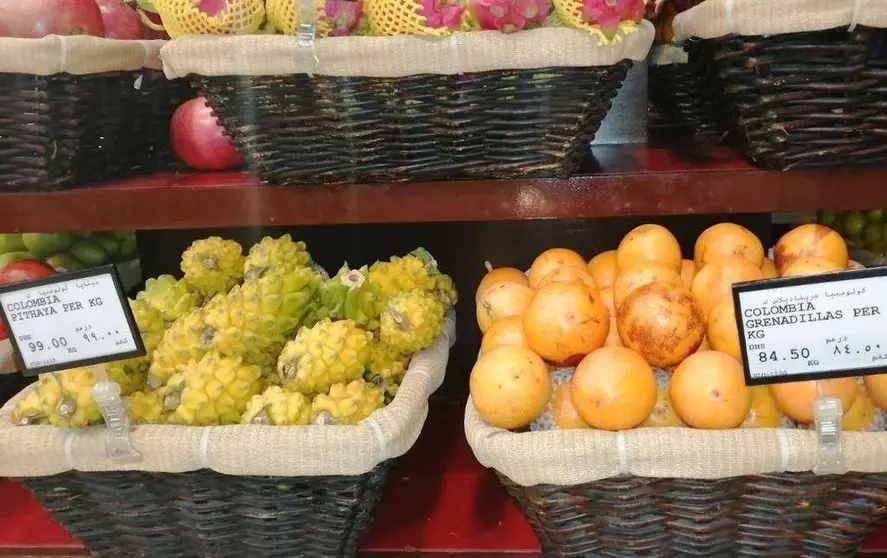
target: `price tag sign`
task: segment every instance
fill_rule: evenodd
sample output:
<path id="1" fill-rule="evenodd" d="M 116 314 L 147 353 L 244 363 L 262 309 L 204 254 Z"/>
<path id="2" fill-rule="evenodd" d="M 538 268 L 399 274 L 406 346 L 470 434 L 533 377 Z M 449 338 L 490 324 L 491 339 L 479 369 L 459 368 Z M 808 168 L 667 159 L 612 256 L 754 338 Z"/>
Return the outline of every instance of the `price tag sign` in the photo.
<path id="1" fill-rule="evenodd" d="M 811 276 L 754 282 L 734 285 L 733 292 L 747 386 L 884 373 L 887 368 L 887 268 L 873 268 Z"/>
<path id="2" fill-rule="evenodd" d="M 0 289 L 0 318 L 7 329 L 20 373 L 27 376 L 136 357 L 146 355 L 145 349 L 115 267 L 106 266 L 81 272 L 63 274 L 30 282 L 18 283 Z"/>

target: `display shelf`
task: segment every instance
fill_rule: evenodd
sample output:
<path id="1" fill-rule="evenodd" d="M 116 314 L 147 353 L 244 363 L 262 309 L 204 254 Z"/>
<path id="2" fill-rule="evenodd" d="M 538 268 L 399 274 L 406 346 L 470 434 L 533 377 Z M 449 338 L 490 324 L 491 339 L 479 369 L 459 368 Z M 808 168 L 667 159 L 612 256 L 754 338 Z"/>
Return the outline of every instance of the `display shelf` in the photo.
<path id="1" fill-rule="evenodd" d="M 483 558 L 539 557 L 539 547 L 534 534 L 520 512 L 492 475 L 476 461 L 465 439 L 462 423 L 464 403 L 434 398 L 426 425 L 416 445 L 400 462 L 394 474 L 379 516 L 363 544 L 361 558 L 420 556 L 424 558 L 444 557 L 454 553 L 461 558 Z M 49 518 L 24 490 L 10 482 L 0 482 L 0 557 L 89 556 L 79 544 Z M 864 553 L 887 553 L 887 527 L 866 544 Z"/>
<path id="2" fill-rule="evenodd" d="M 163 174 L 104 185 L 57 192 L 0 193 L 0 232 L 138 229 L 164 229 L 415 222 L 487 221 L 713 213 L 742 213 L 827 209 L 858 209 L 887 205 L 887 188 L 883 184 L 884 169 L 773 172 L 754 169 L 728 147 L 679 138 L 667 144 L 598 146 L 578 177 L 564 180 L 550 179 L 483 180 L 281 187 L 261 186 L 254 176 L 244 173 Z"/>

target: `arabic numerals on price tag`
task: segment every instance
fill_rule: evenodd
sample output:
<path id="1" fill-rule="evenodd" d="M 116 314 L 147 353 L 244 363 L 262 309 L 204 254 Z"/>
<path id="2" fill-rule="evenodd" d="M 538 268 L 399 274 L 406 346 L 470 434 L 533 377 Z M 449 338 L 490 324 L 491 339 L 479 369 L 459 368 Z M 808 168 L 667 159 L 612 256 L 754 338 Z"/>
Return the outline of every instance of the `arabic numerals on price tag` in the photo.
<path id="1" fill-rule="evenodd" d="M 880 372 L 887 366 L 887 268 L 869 269 L 734 285 L 734 299 L 743 353 L 747 385 L 753 385 L 827 378 L 856 376 Z"/>
<path id="2" fill-rule="evenodd" d="M 23 374 L 30 375 L 107 362 L 144 355 L 145 351 L 127 300 L 122 290 L 116 268 L 110 266 L 77 273 L 60 275 L 31 282 L 19 283 L 0 289 L 0 314 L 9 332 L 19 369 Z"/>

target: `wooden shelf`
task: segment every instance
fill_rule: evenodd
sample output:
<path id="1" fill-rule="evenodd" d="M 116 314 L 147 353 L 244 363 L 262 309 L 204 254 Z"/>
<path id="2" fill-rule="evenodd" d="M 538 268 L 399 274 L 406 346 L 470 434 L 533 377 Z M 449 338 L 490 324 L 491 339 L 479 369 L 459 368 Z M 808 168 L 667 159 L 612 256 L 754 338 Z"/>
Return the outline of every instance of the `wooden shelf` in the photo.
<path id="1" fill-rule="evenodd" d="M 330 224 L 485 221 L 715 213 L 743 213 L 829 209 L 860 209 L 887 205 L 884 169 L 772 172 L 753 169 L 729 148 L 680 139 L 669 145 L 596 147 L 581 176 L 565 180 L 544 179 L 393 183 L 332 186 L 262 187 L 254 176 L 245 173 L 163 174 L 105 185 L 58 192 L 0 193 L 0 232 L 134 229 L 138 230 Z"/>
<path id="2" fill-rule="evenodd" d="M 423 558 L 442 557 L 452 553 L 462 558 L 509 558 L 518 556 L 538 558 L 539 546 L 534 533 L 515 504 L 491 473 L 476 461 L 466 441 L 463 428 L 464 402 L 450 399 L 434 398 L 424 429 L 414 448 L 401 458 L 393 474 L 379 513 L 363 543 L 360 558 L 370 558 L 419 556 Z M 0 557 L 89 556 L 82 546 L 49 517 L 25 491 L 12 483 L 0 481 Z M 869 540 L 862 553 L 887 553 L 887 528 Z"/>

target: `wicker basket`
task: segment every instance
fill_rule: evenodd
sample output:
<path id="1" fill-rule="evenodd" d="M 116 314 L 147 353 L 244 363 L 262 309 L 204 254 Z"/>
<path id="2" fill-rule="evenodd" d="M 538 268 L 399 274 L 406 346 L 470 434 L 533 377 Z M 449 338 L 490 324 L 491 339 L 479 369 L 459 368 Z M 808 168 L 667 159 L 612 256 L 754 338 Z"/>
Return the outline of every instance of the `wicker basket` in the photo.
<path id="1" fill-rule="evenodd" d="M 852 557 L 870 534 L 887 519 L 887 475 L 864 475 L 854 474 L 826 477 L 805 473 L 746 476 L 717 480 L 651 478 L 624 476 L 573 486 L 541 485 L 523 488 L 499 473 L 496 477 L 516 501 L 536 533 L 546 557 L 588 556 L 625 557 L 713 556 L 738 557 Z"/>
<path id="2" fill-rule="evenodd" d="M 712 58 L 711 45 L 709 41 L 695 40 L 684 45 L 683 49 L 687 58 L 686 63 L 651 61 L 649 69 L 649 94 L 651 103 L 656 110 L 676 124 L 690 132 L 697 134 L 722 134 L 726 129 L 727 118 L 725 112 L 722 87 L 717 77 Z M 664 47 L 678 48 L 670 45 Z"/>
<path id="3" fill-rule="evenodd" d="M 860 28 L 853 32 L 843 29 L 759 37 L 732 37 L 713 41 L 714 58 L 727 100 L 736 114 L 735 127 L 743 140 L 746 155 L 754 164 L 773 169 L 875 165 L 887 162 L 887 58 L 876 56 L 876 45 L 887 36 L 884 30 Z"/>
<path id="4" fill-rule="evenodd" d="M 745 154 L 756 166 L 774 169 L 876 165 L 887 161 L 887 4 L 878 0 L 783 0 L 777 3 L 766 0 L 708 0 L 675 17 L 675 36 L 679 40 L 695 37 L 712 41 L 712 54 L 735 131 L 743 141 Z"/>
<path id="5" fill-rule="evenodd" d="M 108 458 L 104 426 L 64 431 L 51 426 L 13 426 L 10 417 L 14 405 L 32 389 L 28 387 L 0 410 L 0 475 L 19 480 L 70 533 L 80 539 L 95 555 L 107 558 L 238 557 L 274 558 L 285 557 L 334 558 L 354 556 L 382 498 L 384 488 L 397 458 L 410 449 L 418 437 L 428 412 L 428 398 L 443 382 L 450 348 L 455 340 L 455 320 L 450 316 L 443 334 L 432 347 L 414 355 L 394 401 L 354 426 L 303 426 L 283 427 L 252 425 L 202 427 L 139 425 L 130 432 L 131 445 L 143 455 L 140 462 L 121 465 Z"/>
<path id="6" fill-rule="evenodd" d="M 0 63 L 0 190 L 60 189 L 168 169 L 174 164 L 169 142 L 169 121 L 175 108 L 194 93 L 186 83 L 168 81 L 159 70 L 108 71 L 76 75 L 64 72 L 45 75 L 17 72 L 4 72 Z M 93 47 L 86 55 L 101 56 L 101 47 Z M 77 56 L 72 48 L 67 56 Z M 23 41 L 18 39 L 1 39 L 5 41 Z"/>
<path id="7" fill-rule="evenodd" d="M 51 477 L 24 479 L 23 483 L 49 512 L 73 535 L 83 542 L 97 557 L 118 558 L 134 557 L 159 558 L 209 556 L 221 558 L 336 557 L 354 556 L 379 504 L 394 461 L 390 459 L 364 475 L 331 477 L 265 477 L 224 475 L 207 470 L 178 474 L 128 472 L 106 473 L 67 473 Z"/>
<path id="8" fill-rule="evenodd" d="M 686 428 L 639 428 L 616 433 L 585 429 L 513 433 L 486 425 L 469 399 L 465 419 L 466 436 L 480 463 L 494 470 L 499 481 L 516 501 L 535 531 L 546 557 L 590 556 L 621 557 L 723 556 L 728 557 L 852 557 L 871 533 L 887 520 L 887 432 L 854 432 L 842 434 L 842 450 L 850 473 L 822 477 L 811 472 L 819 452 L 815 431 L 768 428 L 709 431 Z"/>
<path id="9" fill-rule="evenodd" d="M 617 45 L 602 47 L 587 33 L 567 28 L 545 28 L 508 35 L 496 32 L 461 33 L 447 38 L 409 37 L 340 37 L 317 39 L 311 76 L 299 72 L 296 61 L 306 58 L 294 37 L 183 38 L 174 40 L 161 52 L 168 77 L 187 77 L 207 100 L 229 131 L 253 171 L 269 184 L 376 182 L 551 175 L 565 177 L 575 172 L 588 154 L 589 145 L 634 59 L 643 59 L 652 40 L 652 27 L 647 22 Z M 223 54 L 232 50 L 244 54 L 235 60 Z"/>

